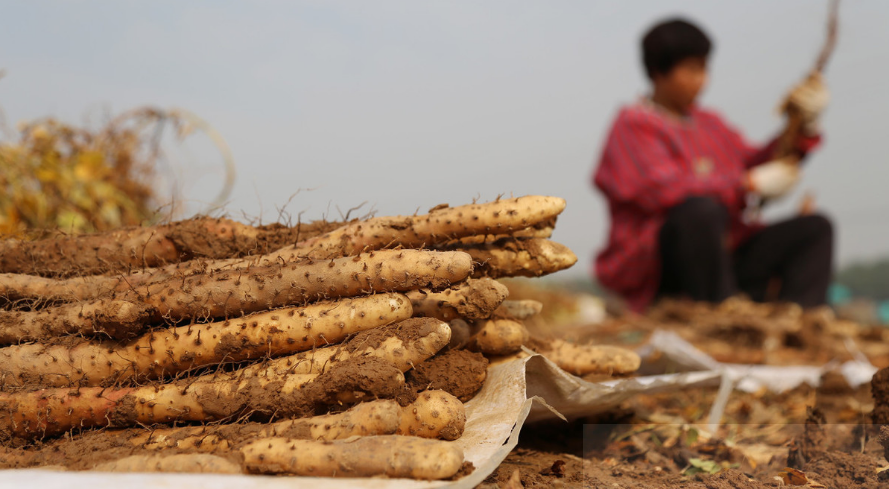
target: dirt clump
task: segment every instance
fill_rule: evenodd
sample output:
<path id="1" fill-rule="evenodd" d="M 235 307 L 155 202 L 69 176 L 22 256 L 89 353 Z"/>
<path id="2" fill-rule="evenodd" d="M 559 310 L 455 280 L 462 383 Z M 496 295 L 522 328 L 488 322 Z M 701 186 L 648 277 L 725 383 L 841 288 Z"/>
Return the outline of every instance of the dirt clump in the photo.
<path id="1" fill-rule="evenodd" d="M 884 450 L 884 456 L 889 462 L 889 426 L 884 425 L 880 426 L 879 439 L 880 443 Z"/>
<path id="2" fill-rule="evenodd" d="M 876 425 L 889 425 L 889 367 L 880 370 L 872 377 L 871 384 L 871 390 L 874 402 L 874 409 L 872 413 L 872 422 Z"/>
<path id="3" fill-rule="evenodd" d="M 698 477 L 707 489 L 756 489 L 773 487 L 771 484 L 767 485 L 761 482 L 749 478 L 743 473 L 737 470 L 726 470 L 718 474 Z"/>
<path id="4" fill-rule="evenodd" d="M 885 482 L 879 480 L 877 472 L 879 465 L 873 457 L 860 453 L 846 453 L 838 451 L 831 451 L 822 453 L 819 458 L 808 463 L 804 468 L 806 473 L 811 475 L 819 483 L 828 487 L 872 489 L 885 488 Z"/>
<path id="5" fill-rule="evenodd" d="M 805 466 L 807 462 L 822 455 L 826 447 L 824 446 L 825 438 L 824 428 L 823 427 L 826 423 L 825 415 L 817 408 L 807 407 L 807 414 L 805 425 L 804 433 L 792 441 L 788 453 L 788 466 L 792 468 L 801 469 Z"/>
<path id="6" fill-rule="evenodd" d="M 482 354 L 465 350 L 450 350 L 442 354 L 439 354 L 417 365 L 406 373 L 406 388 L 412 394 L 400 395 L 398 399 L 400 403 L 411 403 L 416 397 L 416 393 L 429 389 L 442 390 L 456 397 L 462 402 L 466 402 L 473 398 L 483 385 L 486 375 L 488 361 Z"/>

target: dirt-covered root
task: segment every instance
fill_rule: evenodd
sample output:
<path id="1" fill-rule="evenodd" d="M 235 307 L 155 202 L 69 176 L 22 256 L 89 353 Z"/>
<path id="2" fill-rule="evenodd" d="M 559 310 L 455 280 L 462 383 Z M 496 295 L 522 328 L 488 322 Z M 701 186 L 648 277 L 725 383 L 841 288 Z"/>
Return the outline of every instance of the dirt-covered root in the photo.
<path id="1" fill-rule="evenodd" d="M 884 451 L 884 458 L 889 459 L 889 425 L 881 425 L 879 429 L 879 441 Z"/>
<path id="2" fill-rule="evenodd" d="M 575 375 L 581 376 L 589 374 L 616 374 L 621 375 L 635 372 L 640 367 L 641 361 L 639 355 L 632 351 L 621 347 L 602 345 L 580 345 L 569 343 L 559 339 L 545 340 L 534 338 L 526 344 L 531 349 L 544 356 L 564 370 Z"/>
<path id="3" fill-rule="evenodd" d="M 123 287 L 128 287 L 124 278 L 112 276 L 93 276 L 73 277 L 60 279 L 13 273 L 1 273 L 0 278 L 0 304 L 5 304 L 14 308 L 20 304 L 30 308 L 47 304 L 92 300 L 108 296 L 118 289 L 127 290 Z"/>
<path id="4" fill-rule="evenodd" d="M 168 377 L 202 366 L 264 358 L 270 355 L 286 355 L 341 341 L 349 335 L 409 318 L 412 312 L 409 300 L 404 295 L 392 293 L 345 299 L 271 311 L 222 322 L 184 326 L 151 332 L 123 345 L 73 339 L 50 344 L 23 344 L 0 348 L 0 390 L 33 389 L 45 387 L 99 386 L 119 385 L 126 382 Z"/>
<path id="5" fill-rule="evenodd" d="M 451 394 L 441 390 L 428 390 L 420 393 L 415 401 L 404 407 L 402 411 L 401 422 L 396 434 L 429 438 L 437 438 L 445 440 L 454 440 L 462 436 L 465 427 L 466 419 L 465 410 L 462 402 Z"/>
<path id="6" fill-rule="evenodd" d="M 444 391 L 456 397 L 462 402 L 466 402 L 473 398 L 483 385 L 486 378 L 488 361 L 482 354 L 460 349 L 453 349 L 435 356 L 417 365 L 411 370 L 406 373 L 406 387 L 411 393 L 417 393 L 428 389 Z M 399 396 L 398 400 L 404 404 L 413 401 L 415 394 L 410 394 L 406 396 Z"/>
<path id="7" fill-rule="evenodd" d="M 873 424 L 878 425 L 889 425 L 889 368 L 883 368 L 875 373 L 871 381 L 871 390 L 874 402 L 874 408 L 871 415 Z"/>
<path id="8" fill-rule="evenodd" d="M 433 356 L 447 345 L 450 339 L 450 326 L 434 318 L 411 318 L 392 324 L 363 331 L 344 343 L 321 348 L 271 360 L 241 369 L 238 374 L 243 377 L 255 375 L 270 375 L 285 376 L 295 374 L 308 374 L 325 372 L 338 363 L 351 358 L 373 356 L 385 359 L 405 371 Z"/>
<path id="9" fill-rule="evenodd" d="M 563 245 L 547 239 L 514 239 L 510 238 L 488 244 L 461 246 L 451 249 L 463 251 L 471 255 L 475 265 L 472 275 L 473 278 L 489 277 L 493 278 L 522 276 L 527 277 L 538 277 L 569 268 L 576 263 L 577 257 L 570 249 Z"/>
<path id="10" fill-rule="evenodd" d="M 538 315 L 542 310 L 543 304 L 535 300 L 505 300 L 497 309 L 494 314 L 497 317 L 510 318 L 519 320 L 523 320 Z"/>
<path id="11" fill-rule="evenodd" d="M 539 222 L 530 227 L 518 230 L 509 234 L 488 234 L 469 236 L 450 241 L 444 244 L 443 247 L 456 248 L 465 245 L 474 245 L 489 244 L 503 239 L 514 238 L 551 238 L 556 221 L 556 217 Z"/>
<path id="12" fill-rule="evenodd" d="M 347 405 L 379 398 L 393 398 L 403 389 L 404 377 L 401 371 L 390 363 L 375 357 L 346 360 L 322 375 L 293 375 L 286 377 L 255 377 L 239 380 L 234 373 L 210 374 L 170 384 L 128 388 L 47 389 L 38 391 L 0 394 L 0 441 L 15 438 L 29 440 L 55 436 L 73 429 L 105 426 L 118 427 L 187 421 L 203 422 L 232 419 L 246 415 L 267 419 L 277 416 L 293 418 L 311 416 L 331 405 Z"/>
<path id="13" fill-rule="evenodd" d="M 471 351 L 478 351 L 486 355 L 507 355 L 520 351 L 522 346 L 528 339 L 528 332 L 522 323 L 513 320 L 505 319 L 494 319 L 481 322 L 478 328 L 478 332 L 472 336 L 467 346 Z"/>
<path id="14" fill-rule="evenodd" d="M 237 474 L 244 473 L 239 465 L 225 458 L 208 454 L 155 454 L 151 455 L 134 455 L 116 460 L 95 465 L 91 470 L 102 472 L 119 472 L 142 473 L 154 472 L 173 473 L 204 473 Z"/>
<path id="15" fill-rule="evenodd" d="M 16 344 L 25 341 L 39 341 L 70 334 L 78 334 L 117 339 L 126 339 L 134 337 L 143 330 L 153 314 L 153 310 L 144 304 L 115 300 L 98 300 L 81 303 L 66 304 L 30 311 L 0 311 L 0 345 Z"/>
<path id="16" fill-rule="evenodd" d="M 57 233 L 43 239 L 28 241 L 9 239 L 0 241 L 0 272 L 53 276 L 64 276 L 102 273 L 112 271 L 124 271 L 134 268 L 152 267 L 200 256 L 215 258 L 222 258 L 245 253 L 256 248 L 257 229 L 226 219 L 198 218 L 159 226 L 121 229 L 105 233 L 76 235 Z"/>
<path id="17" fill-rule="evenodd" d="M 470 340 L 472 333 L 470 325 L 465 321 L 461 319 L 455 319 L 448 322 L 448 324 L 451 330 L 451 339 L 448 346 L 449 349 L 456 349 L 465 347 Z"/>
<path id="18" fill-rule="evenodd" d="M 135 301 L 140 300 L 156 308 L 159 318 L 178 319 L 228 317 L 319 300 L 365 295 L 377 292 L 394 292 L 425 288 L 440 289 L 464 280 L 470 273 L 472 264 L 469 256 L 460 252 L 441 252 L 418 250 L 385 250 L 354 256 L 321 261 L 303 261 L 299 263 L 216 272 L 179 278 L 138 288 L 121 296 Z"/>
<path id="19" fill-rule="evenodd" d="M 252 473 L 284 474 L 329 477 L 362 477 L 385 476 L 392 478 L 403 478 L 433 480 L 446 479 L 456 474 L 463 464 L 463 452 L 452 444 L 444 441 L 405 436 L 390 435 L 359 438 L 353 441 L 322 442 L 279 438 L 262 439 L 248 445 L 241 450 L 246 468 Z"/>
<path id="20" fill-rule="evenodd" d="M 50 440 L 37 448 L 21 449 L 0 447 L 0 468 L 22 468 L 42 466 L 66 466 L 75 470 L 89 469 L 96 463 L 111 461 L 130 454 L 175 453 L 206 453 L 231 457 L 242 446 L 261 438 L 272 437 L 283 437 L 296 439 L 325 440 L 347 439 L 352 437 L 395 434 L 400 425 L 403 411 L 396 401 L 382 399 L 363 402 L 342 412 L 268 423 L 252 422 L 228 424 L 209 424 L 196 426 L 113 429 L 86 431 L 74 437 Z"/>
<path id="21" fill-rule="evenodd" d="M 82 437 L 112 438 L 132 447 L 151 450 L 196 451 L 211 453 L 227 453 L 259 438 L 280 437 L 326 441 L 350 438 L 354 436 L 365 436 L 395 434 L 401 422 L 402 410 L 396 401 L 380 399 L 360 403 L 342 412 L 299 419 L 291 419 L 270 423 L 260 423 L 256 422 L 152 429 L 154 430 L 136 429 L 90 433 Z"/>
<path id="22" fill-rule="evenodd" d="M 450 321 L 457 318 L 474 319 L 480 319 L 489 318 L 494 311 L 504 300 L 508 295 L 507 287 L 492 279 L 485 278 L 481 279 L 470 279 L 464 282 L 438 292 L 422 289 L 406 292 L 407 297 L 411 300 L 415 316 L 422 317 L 431 317 L 446 321 Z"/>
<path id="23" fill-rule="evenodd" d="M 378 249 L 397 246 L 408 248 L 428 247 L 469 236 L 496 234 L 511 234 L 557 216 L 565 208 L 565 201 L 561 198 L 542 196 L 526 196 L 512 199 L 500 199 L 494 202 L 450 207 L 444 205 L 433 208 L 428 215 L 381 217 L 351 223 L 329 233 L 267 255 L 265 259 L 274 262 L 281 258 L 288 262 L 303 256 L 322 258 L 357 254 L 367 249 Z"/>

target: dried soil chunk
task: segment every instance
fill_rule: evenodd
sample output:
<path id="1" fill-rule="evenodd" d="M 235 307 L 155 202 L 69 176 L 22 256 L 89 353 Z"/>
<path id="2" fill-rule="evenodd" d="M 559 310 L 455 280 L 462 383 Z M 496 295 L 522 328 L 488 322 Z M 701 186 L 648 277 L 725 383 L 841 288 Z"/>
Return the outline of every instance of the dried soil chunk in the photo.
<path id="1" fill-rule="evenodd" d="M 480 390 L 486 377 L 488 361 L 482 354 L 463 350 L 449 350 L 415 366 L 413 370 L 406 372 L 406 380 L 408 387 L 418 392 L 428 389 L 443 390 L 458 398 L 461 402 L 467 402 Z"/>
<path id="2" fill-rule="evenodd" d="M 828 487 L 845 488 L 878 489 L 887 487 L 885 481 L 880 481 L 876 471 L 880 466 L 875 458 L 858 452 L 846 453 L 839 451 L 827 451 L 815 460 L 809 462 L 803 470 L 808 474 L 813 474 L 813 478 L 817 478 L 817 482 Z"/>
<path id="3" fill-rule="evenodd" d="M 871 383 L 871 389 L 874 402 L 874 409 L 872 413 L 872 420 L 875 425 L 889 425 L 889 368 L 883 368 L 876 373 L 872 378 Z"/>

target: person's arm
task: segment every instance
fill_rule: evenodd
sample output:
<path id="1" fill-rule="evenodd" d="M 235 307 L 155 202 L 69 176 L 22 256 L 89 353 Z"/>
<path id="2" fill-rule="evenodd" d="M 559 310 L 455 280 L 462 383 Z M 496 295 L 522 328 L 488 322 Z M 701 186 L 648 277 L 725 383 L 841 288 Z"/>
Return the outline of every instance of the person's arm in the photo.
<path id="1" fill-rule="evenodd" d="M 779 140 L 778 135 L 768 143 L 761 146 L 751 144 L 741 135 L 739 131 L 728 125 L 718 118 L 714 118 L 714 122 L 720 125 L 729 142 L 729 146 L 735 150 L 744 163 L 744 166 L 749 169 L 770 161 L 774 159 Z M 822 138 L 820 134 L 801 134 L 797 140 L 796 147 L 801 159 L 818 146 L 821 142 Z"/>
<path id="2" fill-rule="evenodd" d="M 745 181 L 738 175 L 713 174 L 701 177 L 687 171 L 683 162 L 673 155 L 667 146 L 667 141 L 658 134 L 658 126 L 650 123 L 641 116 L 619 118 L 608 138 L 599 169 L 593 181 L 609 198 L 615 201 L 634 205 L 651 214 L 663 212 L 692 196 L 713 196 L 731 209 L 742 205 Z"/>

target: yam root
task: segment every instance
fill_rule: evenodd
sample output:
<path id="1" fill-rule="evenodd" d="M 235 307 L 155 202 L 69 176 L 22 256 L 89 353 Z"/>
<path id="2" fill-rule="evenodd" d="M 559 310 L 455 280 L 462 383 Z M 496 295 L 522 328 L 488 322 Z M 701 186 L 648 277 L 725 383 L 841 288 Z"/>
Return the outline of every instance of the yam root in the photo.
<path id="1" fill-rule="evenodd" d="M 334 440 L 362 436 L 395 434 L 400 425 L 404 410 L 393 400 L 372 400 L 355 405 L 344 412 L 266 423 L 252 422 L 229 424 L 212 424 L 196 426 L 143 428 L 86 431 L 75 437 L 47 441 L 38 449 L 25 450 L 0 447 L 0 468 L 17 468 L 55 466 L 65 466 L 73 470 L 90 469 L 94 464 L 116 460 L 123 455 L 136 454 L 150 455 L 159 451 L 166 453 L 206 453 L 228 457 L 237 452 L 238 448 L 259 438 L 276 437 L 317 440 Z"/>
<path id="2" fill-rule="evenodd" d="M 377 398 L 394 398 L 404 385 L 403 373 L 393 365 L 379 358 L 369 357 L 342 362 L 328 372 L 320 375 L 293 375 L 286 378 L 251 377 L 243 380 L 232 380 L 224 375 L 219 378 L 209 375 L 163 385 L 114 389 L 94 387 L 73 390 L 57 388 L 26 392 L 0 394 L 0 440 L 13 438 L 36 439 L 58 435 L 72 429 L 108 426 L 121 427 L 183 421 L 211 421 L 251 415 L 267 419 L 275 416 L 294 417 L 313 416 L 318 407 L 354 403 Z"/>
<path id="3" fill-rule="evenodd" d="M 424 362 L 417 364 L 414 369 L 406 372 L 406 378 L 407 388 L 414 392 L 421 392 L 428 389 L 439 390 L 446 392 L 456 397 L 462 402 L 466 402 L 473 398 L 483 385 L 487 374 L 488 361 L 482 354 L 459 349 L 454 349 L 437 355 Z M 398 401 L 403 404 L 407 404 L 404 400 L 411 401 L 414 396 L 399 396 Z"/>
<path id="4" fill-rule="evenodd" d="M 495 316 L 500 317 L 511 318 L 520 320 L 527 319 L 536 315 L 542 311 L 543 304 L 534 300 L 506 300 L 495 310 Z"/>
<path id="5" fill-rule="evenodd" d="M 331 257 L 357 254 L 367 249 L 379 249 L 392 246 L 407 248 L 427 247 L 468 236 L 492 234 L 509 234 L 555 217 L 565 208 L 565 201 L 561 198 L 542 196 L 525 196 L 511 199 L 504 199 L 482 204 L 471 204 L 451 208 L 446 205 L 433 208 L 427 215 L 382 217 L 351 223 L 329 233 L 268 255 L 266 259 L 273 261 L 283 258 L 287 262 L 295 260 L 302 256 L 308 256 L 325 259 Z"/>
<path id="6" fill-rule="evenodd" d="M 167 455 L 156 454 L 152 455 L 135 455 L 108 462 L 97 464 L 92 470 L 103 472 L 132 472 L 140 473 L 153 472 L 176 473 L 206 473 L 239 474 L 244 473 L 239 465 L 222 457 L 208 454 L 175 454 Z"/>
<path id="7" fill-rule="evenodd" d="M 447 289 L 438 292 L 422 289 L 410 291 L 405 294 L 411 300 L 415 316 L 436 318 L 445 321 L 450 321 L 457 318 L 476 319 L 489 318 L 494 311 L 508 295 L 508 290 L 505 286 L 494 280 L 486 278 L 480 279 L 471 279 Z"/>
<path id="8" fill-rule="evenodd" d="M 467 322 L 461 319 L 454 319 L 454 320 L 447 322 L 451 330 L 451 339 L 448 347 L 451 349 L 463 348 L 469 341 L 472 335 L 471 332 L 471 328 Z"/>
<path id="9" fill-rule="evenodd" d="M 422 437 L 427 438 L 439 438 L 445 440 L 454 440 L 462 436 L 465 427 L 466 417 L 463 403 L 452 395 L 441 390 L 428 390 L 419 394 L 416 400 L 404 408 L 400 425 L 396 434 Z"/>
<path id="10" fill-rule="evenodd" d="M 307 476 L 338 477 L 362 477 L 385 476 L 393 478 L 404 478 L 433 480 L 446 479 L 457 473 L 463 464 L 463 451 L 448 442 L 412 437 L 392 435 L 359 438 L 353 441 L 324 442 L 275 438 L 262 439 L 248 445 L 241 450 L 246 468 L 251 472 L 258 473 L 287 474 Z"/>
<path id="11" fill-rule="evenodd" d="M 504 319 L 494 319 L 483 322 L 478 332 L 470 340 L 468 348 L 474 351 L 478 351 L 486 355 L 508 355 L 519 351 L 524 343 L 528 340 L 528 333 L 523 324 L 512 320 Z"/>
<path id="12" fill-rule="evenodd" d="M 330 346 L 270 360 L 266 362 L 241 369 L 238 375 L 245 376 L 257 375 L 274 376 L 286 376 L 296 374 L 316 374 L 325 372 L 338 363 L 351 358 L 374 356 L 387 360 L 404 372 L 431 357 L 446 346 L 450 339 L 450 329 L 448 325 L 436 319 L 430 318 L 411 318 L 392 324 L 363 331 L 344 343 Z"/>
<path id="13" fill-rule="evenodd" d="M 509 234 L 479 235 L 470 236 L 451 241 L 445 244 L 446 247 L 451 247 L 458 248 L 462 245 L 477 245 L 489 243 L 508 238 L 551 238 L 556 221 L 556 217 L 539 222 L 530 227 L 513 232 Z"/>
<path id="14" fill-rule="evenodd" d="M 25 341 L 44 340 L 69 334 L 96 335 L 118 339 L 133 338 L 144 329 L 147 322 L 154 312 L 150 307 L 143 304 L 116 300 L 98 300 L 85 303 L 63 305 L 31 311 L 0 311 L 0 345 L 19 343 Z"/>
<path id="15" fill-rule="evenodd" d="M 142 429 L 95 433 L 95 437 L 110 436 L 124 440 L 127 445 L 140 448 L 156 450 L 168 449 L 185 450 L 197 450 L 210 453 L 225 452 L 260 438 L 271 437 L 280 437 L 326 441 L 350 438 L 354 436 L 365 436 L 395 434 L 401 423 L 403 409 L 394 400 L 380 399 L 360 403 L 343 412 L 300 419 L 291 419 L 270 423 L 244 423 L 156 429 L 149 431 Z"/>
<path id="16" fill-rule="evenodd" d="M 470 254 L 476 265 L 472 274 L 473 278 L 488 277 L 492 278 L 524 276 L 529 277 L 538 277 L 569 268 L 576 263 L 577 257 L 570 249 L 563 245 L 546 239 L 539 239 L 535 238 L 522 240 L 512 239 L 506 239 L 489 244 L 454 247 Z"/>
<path id="17" fill-rule="evenodd" d="M 351 334 L 409 318 L 412 312 L 409 300 L 401 294 L 378 294 L 371 296 L 354 298 L 271 311 L 222 322 L 183 326 L 148 333 L 133 341 L 120 345 L 106 342 L 72 341 L 49 344 L 24 344 L 0 348 L 0 390 L 42 387 L 100 386 L 118 385 L 123 382 L 162 378 L 203 366 L 261 358 L 271 355 L 290 354 L 341 341 Z"/>
<path id="18" fill-rule="evenodd" d="M 436 289 L 449 286 L 466 278 L 471 271 L 471 261 L 468 255 L 461 253 L 442 253 L 418 250 L 386 250 L 353 257 L 346 257 L 325 261 L 210 273 L 206 276 L 194 276 L 151 285 L 137 294 L 144 302 L 156 308 L 159 315 L 175 320 L 194 318 L 226 317 L 317 300 L 362 295 L 378 292 L 404 291 L 426 287 Z"/>
<path id="19" fill-rule="evenodd" d="M 535 339 L 529 342 L 529 348 L 544 356 L 564 370 L 578 376 L 590 374 L 628 374 L 636 371 L 640 367 L 641 359 L 635 352 L 620 347 L 603 345 L 578 345 L 569 343 L 559 339 L 545 340 Z"/>
<path id="20" fill-rule="evenodd" d="M 95 274 L 110 271 L 124 271 L 131 268 L 153 267 L 199 256 L 214 258 L 224 258 L 256 248 L 257 229 L 226 219 L 199 218 L 158 226 L 122 229 L 106 233 L 77 235 L 65 235 L 60 233 L 47 238 L 30 241 L 10 239 L 0 241 L 0 272 L 60 276 L 80 274 Z"/>
<path id="21" fill-rule="evenodd" d="M 0 302 L 12 305 L 24 304 L 28 306 L 41 306 L 54 303 L 92 300 L 108 296 L 117 289 L 127 290 L 129 286 L 124 279 L 116 277 L 102 276 L 74 277 L 59 279 L 12 273 L 1 273 L 0 278 Z"/>

